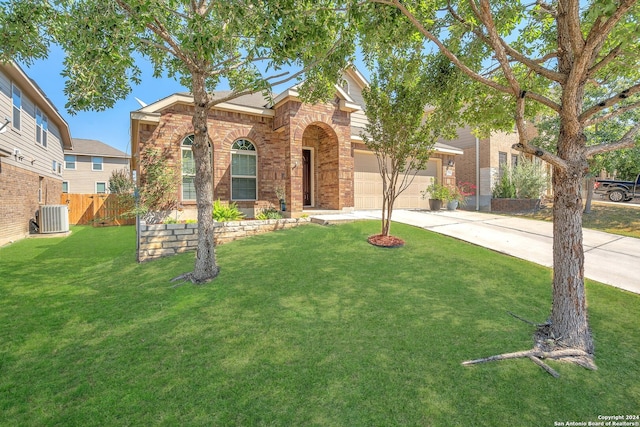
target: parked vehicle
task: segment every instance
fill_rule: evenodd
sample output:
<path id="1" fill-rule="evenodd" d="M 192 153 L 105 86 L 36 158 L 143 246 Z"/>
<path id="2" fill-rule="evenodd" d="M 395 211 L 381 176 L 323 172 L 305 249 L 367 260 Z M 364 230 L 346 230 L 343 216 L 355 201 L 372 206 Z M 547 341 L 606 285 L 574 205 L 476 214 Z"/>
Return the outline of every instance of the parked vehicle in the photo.
<path id="1" fill-rule="evenodd" d="M 605 197 L 614 202 L 626 202 L 631 200 L 634 198 L 640 198 L 640 173 L 634 181 L 627 181 L 604 179 L 596 179 L 594 190 L 594 193 L 599 194 L 603 197 Z"/>

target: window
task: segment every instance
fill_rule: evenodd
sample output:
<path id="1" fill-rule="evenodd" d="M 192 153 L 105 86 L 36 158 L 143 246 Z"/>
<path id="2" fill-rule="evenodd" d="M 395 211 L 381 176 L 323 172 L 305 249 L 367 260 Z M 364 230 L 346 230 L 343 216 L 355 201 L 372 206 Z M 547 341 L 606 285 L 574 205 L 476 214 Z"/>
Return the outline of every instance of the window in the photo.
<path id="1" fill-rule="evenodd" d="M 62 163 L 58 163 L 57 166 L 57 172 L 58 174 L 62 174 Z"/>
<path id="2" fill-rule="evenodd" d="M 20 130 L 21 124 L 21 110 L 22 112 L 21 103 L 21 91 L 13 84 L 12 91 L 13 113 L 13 122 L 12 124 L 14 129 Z"/>
<path id="3" fill-rule="evenodd" d="M 107 193 L 106 192 L 106 183 L 104 182 L 96 182 L 96 193 L 101 194 Z"/>
<path id="4" fill-rule="evenodd" d="M 182 200 L 196 200 L 195 185 L 195 163 L 192 148 L 194 136 L 189 134 L 182 142 L 181 149 L 181 157 L 182 161 L 181 165 L 182 181 Z"/>
<path id="5" fill-rule="evenodd" d="M 57 163 L 54 159 L 52 162 L 52 171 L 55 173 L 57 169 Z"/>
<path id="6" fill-rule="evenodd" d="M 70 170 L 75 170 L 76 168 L 76 156 L 74 155 L 66 155 L 64 156 L 65 164 L 65 169 Z"/>
<path id="7" fill-rule="evenodd" d="M 92 170 L 95 171 L 102 171 L 103 169 L 103 158 L 101 157 L 92 157 Z"/>
<path id="8" fill-rule="evenodd" d="M 500 176 L 501 178 L 504 173 L 505 169 L 508 165 L 507 164 L 507 153 L 505 152 L 499 152 L 499 178 Z"/>
<path id="9" fill-rule="evenodd" d="M 511 157 L 511 164 L 512 168 L 516 167 L 518 164 L 518 157 L 520 157 L 516 154 L 512 154 Z"/>
<path id="10" fill-rule="evenodd" d="M 240 139 L 233 144 L 231 152 L 232 156 L 231 172 L 232 180 L 231 184 L 232 190 L 232 200 L 257 200 L 257 154 L 254 146 L 249 140 Z"/>
<path id="11" fill-rule="evenodd" d="M 39 108 L 36 107 L 36 142 L 44 147 L 48 146 L 47 145 L 48 121 L 47 117 L 42 112 Z"/>
<path id="12" fill-rule="evenodd" d="M 62 184 L 62 192 L 65 193 L 69 193 L 69 185 L 68 181 L 63 181 Z"/>

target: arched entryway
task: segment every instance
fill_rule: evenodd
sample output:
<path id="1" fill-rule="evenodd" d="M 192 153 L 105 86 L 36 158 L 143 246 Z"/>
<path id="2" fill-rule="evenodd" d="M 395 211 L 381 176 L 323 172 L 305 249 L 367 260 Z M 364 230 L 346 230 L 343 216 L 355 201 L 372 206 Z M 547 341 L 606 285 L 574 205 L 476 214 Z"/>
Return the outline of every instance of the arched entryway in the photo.
<path id="1" fill-rule="evenodd" d="M 328 125 L 321 123 L 313 123 L 306 127 L 303 133 L 302 140 L 302 195 L 303 207 L 321 209 L 340 209 L 339 154 L 339 144 L 337 135 Z"/>

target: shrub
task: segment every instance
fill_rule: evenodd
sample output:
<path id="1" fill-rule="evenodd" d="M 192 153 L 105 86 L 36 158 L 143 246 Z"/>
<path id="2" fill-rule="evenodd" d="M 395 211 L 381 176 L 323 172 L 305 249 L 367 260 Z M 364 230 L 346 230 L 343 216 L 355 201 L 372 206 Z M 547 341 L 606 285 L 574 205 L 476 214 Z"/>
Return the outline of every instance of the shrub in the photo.
<path id="1" fill-rule="evenodd" d="M 213 219 L 218 222 L 231 221 L 235 221 L 243 219 L 245 215 L 240 211 L 235 202 L 224 204 L 219 199 L 214 202 L 213 207 Z"/>
<path id="2" fill-rule="evenodd" d="M 259 213 L 256 215 L 256 219 L 261 220 L 275 219 L 279 219 L 283 218 L 282 214 L 276 209 L 274 207 L 270 207 L 264 209 Z"/>
<path id="3" fill-rule="evenodd" d="M 436 200 L 441 200 L 445 202 L 449 202 L 455 198 L 451 189 L 439 183 L 434 182 L 427 187 L 425 191 L 421 192 L 423 198 L 435 199 Z"/>
<path id="4" fill-rule="evenodd" d="M 494 187 L 493 194 L 493 198 L 510 198 L 537 199 L 541 197 L 548 183 L 548 179 L 542 166 L 536 162 L 520 155 L 517 165 L 513 168 L 503 165 L 504 172 Z"/>
<path id="5" fill-rule="evenodd" d="M 493 198 L 516 198 L 516 190 L 511 180 L 509 167 L 505 166 L 504 171 L 502 175 L 494 187 L 492 193 Z"/>

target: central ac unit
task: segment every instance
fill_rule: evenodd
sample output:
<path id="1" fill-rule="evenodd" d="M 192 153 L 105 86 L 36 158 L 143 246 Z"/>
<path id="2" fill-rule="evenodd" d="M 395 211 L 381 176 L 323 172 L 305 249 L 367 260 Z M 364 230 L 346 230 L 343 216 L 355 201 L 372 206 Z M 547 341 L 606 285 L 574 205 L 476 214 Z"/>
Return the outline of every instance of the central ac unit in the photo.
<path id="1" fill-rule="evenodd" d="M 46 205 L 40 207 L 39 223 L 40 233 L 54 233 L 69 232 L 69 226 L 68 207 L 65 205 Z"/>

